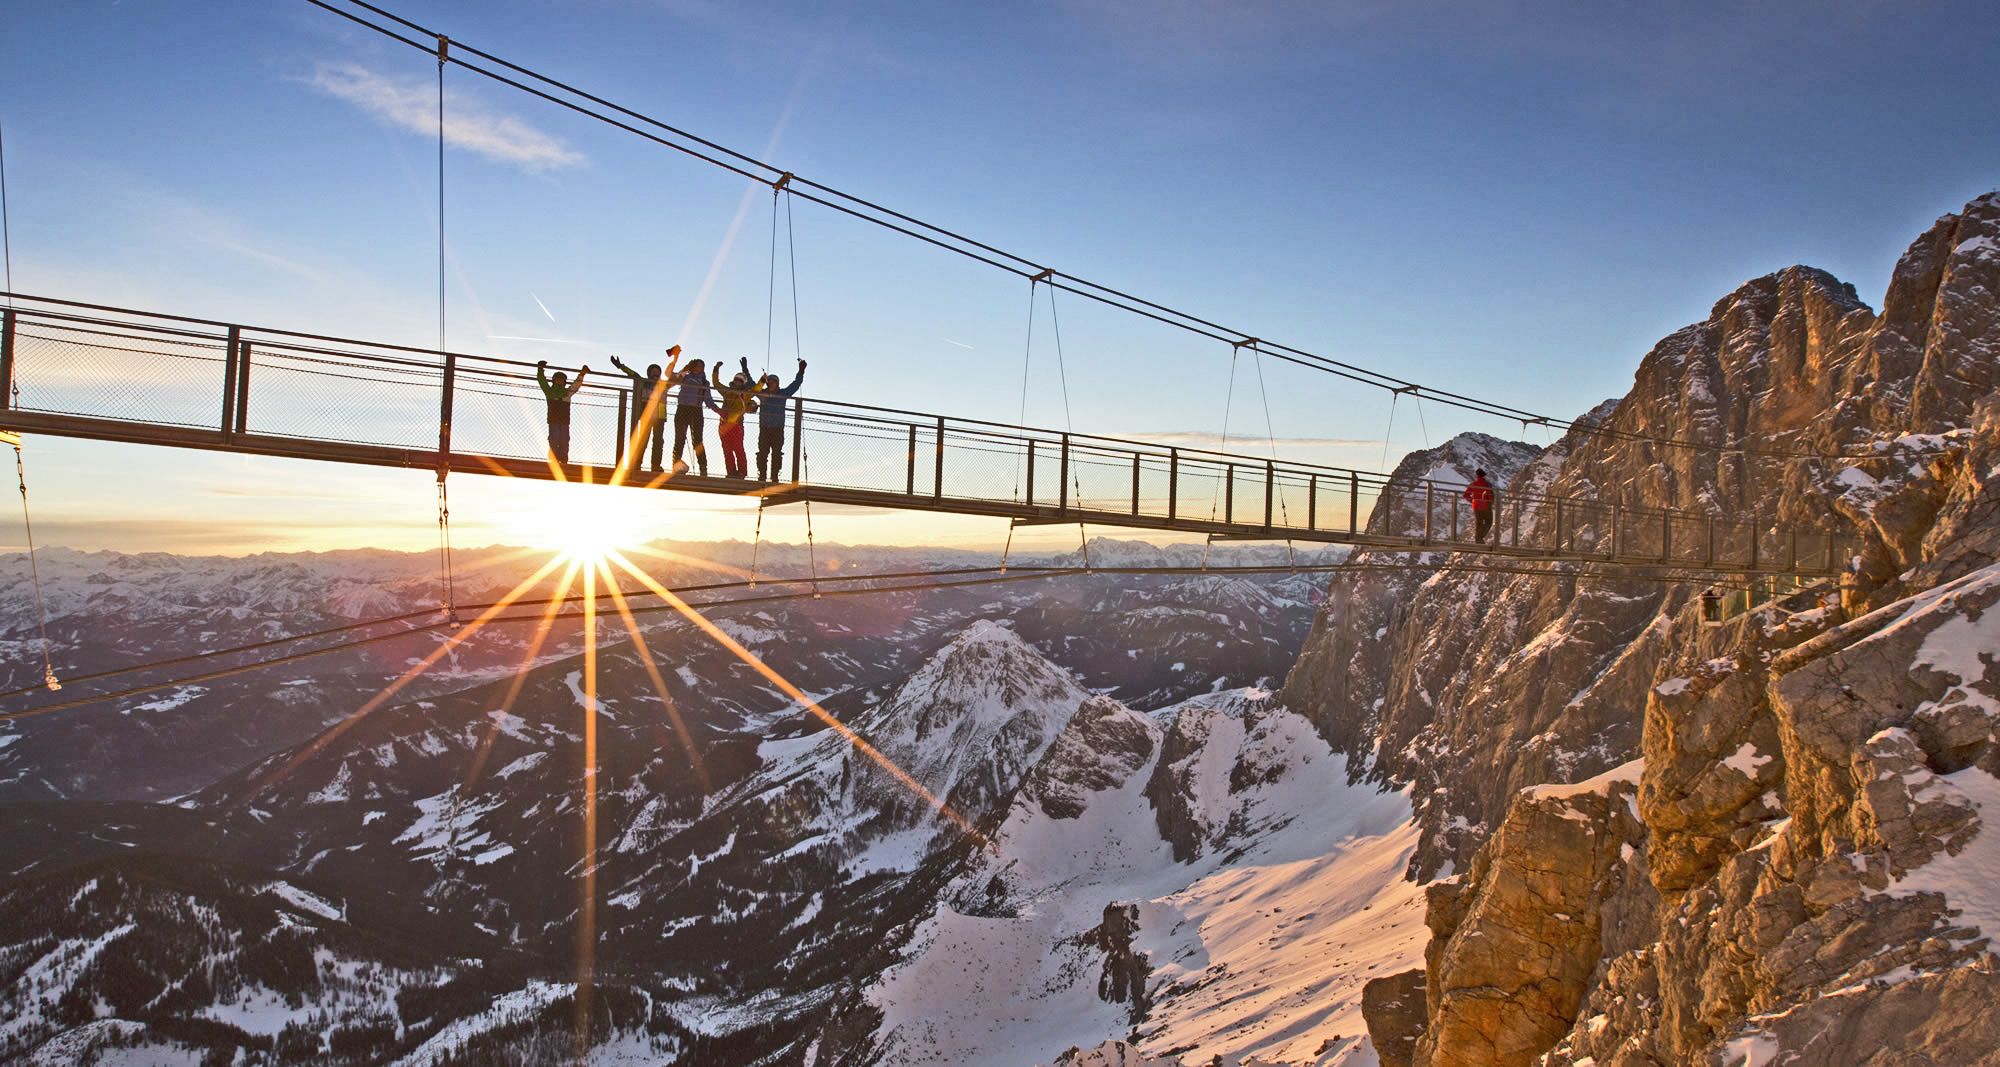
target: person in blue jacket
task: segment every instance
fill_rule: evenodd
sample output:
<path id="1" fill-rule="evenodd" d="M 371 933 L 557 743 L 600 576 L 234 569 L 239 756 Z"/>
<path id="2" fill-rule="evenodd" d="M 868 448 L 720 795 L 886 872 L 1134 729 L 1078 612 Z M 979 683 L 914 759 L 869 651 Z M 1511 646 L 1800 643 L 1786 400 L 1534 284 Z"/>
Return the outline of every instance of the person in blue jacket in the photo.
<path id="1" fill-rule="evenodd" d="M 677 373 L 673 371 L 671 362 L 664 380 L 670 385 L 678 384 L 673 453 L 673 469 L 676 474 L 685 473 L 688 468 L 682 457 L 686 442 L 691 437 L 700 475 L 708 476 L 707 453 L 702 439 L 705 428 L 705 408 L 721 413 L 721 408 L 712 398 L 710 381 L 705 372 L 704 361 L 698 359 L 689 361 L 687 367 Z"/>
<path id="2" fill-rule="evenodd" d="M 807 362 L 800 358 L 796 376 L 788 387 L 779 388 L 779 377 L 774 374 L 766 374 L 757 385 L 755 392 L 760 399 L 760 428 L 757 447 L 758 482 L 780 481 L 787 414 L 785 400 L 793 396 L 802 385 Z"/>

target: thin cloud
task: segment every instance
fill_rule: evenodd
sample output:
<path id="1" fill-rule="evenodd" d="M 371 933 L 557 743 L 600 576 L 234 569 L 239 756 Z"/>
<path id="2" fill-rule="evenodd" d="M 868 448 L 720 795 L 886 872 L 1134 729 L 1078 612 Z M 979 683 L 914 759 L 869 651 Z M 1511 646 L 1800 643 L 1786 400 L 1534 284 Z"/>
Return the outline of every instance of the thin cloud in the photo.
<path id="1" fill-rule="evenodd" d="M 1267 436 L 1251 434 L 1231 434 L 1226 442 L 1220 434 L 1197 432 L 1167 432 L 1163 433 L 1130 433 L 1119 435 L 1129 439 L 1161 445 L 1219 449 L 1227 444 L 1240 451 L 1273 444 L 1282 448 L 1379 447 L 1384 443 L 1380 440 L 1319 438 L 1313 437 L 1285 437 L 1273 439 Z"/>
<path id="2" fill-rule="evenodd" d="M 460 94 L 447 92 L 444 129 L 446 142 L 500 162 L 514 164 L 534 173 L 584 163 L 585 157 L 557 138 L 510 115 L 499 113 Z M 393 79 L 354 63 L 321 63 L 307 83 L 322 93 L 353 104 L 380 120 L 412 132 L 435 135 L 437 127 L 437 101 L 434 87 L 419 81 Z"/>

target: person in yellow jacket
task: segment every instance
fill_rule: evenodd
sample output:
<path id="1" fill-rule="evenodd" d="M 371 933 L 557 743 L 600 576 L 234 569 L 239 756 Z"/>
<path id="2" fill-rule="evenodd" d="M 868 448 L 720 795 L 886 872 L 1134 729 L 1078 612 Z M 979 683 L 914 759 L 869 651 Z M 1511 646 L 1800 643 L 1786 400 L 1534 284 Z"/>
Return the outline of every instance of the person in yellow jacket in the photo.
<path id="1" fill-rule="evenodd" d="M 733 479 L 747 478 L 747 456 L 744 448 L 745 420 L 746 415 L 757 410 L 756 392 L 746 359 L 741 360 L 741 369 L 728 384 L 718 386 L 722 399 L 718 434 L 722 443 L 726 476 Z"/>

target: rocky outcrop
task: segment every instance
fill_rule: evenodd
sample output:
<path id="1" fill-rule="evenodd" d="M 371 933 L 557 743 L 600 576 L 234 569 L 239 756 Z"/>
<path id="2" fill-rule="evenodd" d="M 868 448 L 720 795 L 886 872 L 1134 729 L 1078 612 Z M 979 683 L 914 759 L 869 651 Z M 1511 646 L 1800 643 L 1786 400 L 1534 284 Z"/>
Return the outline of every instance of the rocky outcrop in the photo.
<path id="1" fill-rule="evenodd" d="M 1427 953 L 1427 1023 L 1412 1060 L 1418 1065 L 1530 1064 L 1569 1029 L 1600 957 L 1605 904 L 1625 890 L 1630 869 L 1622 860 L 1644 838 L 1634 803 L 1639 767 L 1634 763 L 1577 786 L 1549 786 L 1526 792 L 1466 875 L 1432 885 L 1429 917 L 1433 938 Z"/>
<path id="2" fill-rule="evenodd" d="M 1109 1003 L 1130 1005 L 1129 1022 L 1136 1024 L 1145 1020 L 1152 1004 L 1145 984 L 1150 971 L 1146 955 L 1134 950 L 1133 943 L 1139 928 L 1139 909 L 1137 905 L 1112 903 L 1105 906 L 1102 923 L 1079 936 L 1080 943 L 1103 951 L 1105 958 L 1098 984 L 1098 997 Z"/>
<path id="3" fill-rule="evenodd" d="M 1426 1001 L 1426 971 L 1419 969 L 1369 981 L 1363 990 L 1363 1012 L 1367 1023 L 1370 1042 L 1382 1067 L 1409 1067 L 1415 1047 L 1425 1028 L 1428 1016 Z"/>
<path id="4" fill-rule="evenodd" d="M 1020 799 L 1038 805 L 1042 812 L 1055 819 L 1074 819 L 1081 814 L 1091 793 L 1116 787 L 1147 764 L 1159 736 L 1149 720 L 1107 697 L 1092 697 L 1083 701 L 1043 758 L 1021 782 Z"/>
<path id="5" fill-rule="evenodd" d="M 1717 304 L 1709 319 L 1664 339 L 1642 363 L 1631 396 L 1596 413 L 1596 433 L 1573 433 L 1514 476 L 1539 491 L 1713 511 L 1720 535 L 1783 545 L 1787 526 L 1843 522 L 1857 534 L 1847 583 L 1806 590 L 1719 625 L 1702 621 L 1687 592 L 1561 579 L 1497 582 L 1466 576 L 1341 575 L 1283 697 L 1383 780 L 1413 783 L 1427 842 L 1411 866 L 1418 876 L 1464 871 L 1430 886 L 1426 1016 L 1413 1063 L 1633 1065 L 1769 1063 L 2000 1063 L 1994 936 L 2000 925 L 2000 826 L 2000 649 L 2000 194 L 1941 220 L 1905 254 L 1879 317 L 1830 275 L 1798 267 L 1749 283 Z M 1536 782 L 1573 781 L 1635 756 L 1633 781 L 1553 790 Z M 1661 447 L 1659 437 L 1725 446 L 1727 451 Z M 1379 1007 L 1383 1034 L 1412 1033 Z"/>

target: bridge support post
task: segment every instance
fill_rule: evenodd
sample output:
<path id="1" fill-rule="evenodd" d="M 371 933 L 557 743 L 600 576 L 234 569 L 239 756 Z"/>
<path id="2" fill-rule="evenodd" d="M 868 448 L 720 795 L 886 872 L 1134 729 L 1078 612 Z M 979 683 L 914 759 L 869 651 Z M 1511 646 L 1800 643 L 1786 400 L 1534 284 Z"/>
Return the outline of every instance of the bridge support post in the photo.
<path id="1" fill-rule="evenodd" d="M 225 342 L 224 369 L 224 383 L 220 429 L 226 439 L 235 431 L 235 412 L 237 369 L 240 353 L 240 326 L 229 326 Z M 12 311 L 7 314 L 11 323 Z"/>
<path id="2" fill-rule="evenodd" d="M 232 432 L 241 434 L 247 431 L 247 412 L 249 397 L 249 387 L 250 367 L 252 356 L 252 343 L 243 340 L 238 346 L 238 354 L 235 385 L 236 395 L 234 411 L 235 421 Z"/>
<path id="3" fill-rule="evenodd" d="M 1030 438 L 1027 444 L 1025 494 L 1023 503 L 1032 508 L 1034 500 L 1036 442 Z"/>
<path id="4" fill-rule="evenodd" d="M 1789 543 L 1787 570 L 1792 571 L 1797 570 L 1798 552 L 1798 531 L 1795 525 L 1789 529 L 1788 545 Z"/>
<path id="5" fill-rule="evenodd" d="M 791 468 L 793 472 L 792 484 L 796 485 L 801 483 L 802 479 L 801 463 L 803 450 L 802 446 L 803 436 L 803 398 L 794 398 L 793 405 L 792 449 Z"/>
<path id="6" fill-rule="evenodd" d="M 1455 542 L 1459 539 L 1458 527 L 1459 515 L 1459 505 L 1460 495 L 1454 494 L 1452 498 L 1449 531 L 1449 540 Z"/>
<path id="7" fill-rule="evenodd" d="M 1171 525 L 1176 518 L 1177 510 L 1178 468 L 1178 453 L 1177 448 L 1170 447 L 1169 454 L 1169 473 L 1167 521 Z"/>
<path id="8" fill-rule="evenodd" d="M 1555 518 L 1552 554 L 1559 555 L 1563 549 L 1564 543 L 1564 530 L 1563 499 L 1559 497 L 1554 500 L 1555 508 Z"/>
<path id="9" fill-rule="evenodd" d="M 935 461 L 933 495 L 934 502 L 941 500 L 945 458 L 945 419 L 941 414 L 936 421 Z"/>
<path id="10" fill-rule="evenodd" d="M 1350 535 L 1358 533 L 1358 503 L 1359 497 L 1358 474 L 1350 472 L 1350 487 L 1349 530 Z"/>
<path id="11" fill-rule="evenodd" d="M 1309 475 L 1307 522 L 1307 530 L 1312 531 L 1316 529 L 1317 479 L 1317 474 Z"/>
<path id="12" fill-rule="evenodd" d="M 1423 533 L 1422 543 L 1427 546 L 1432 542 L 1432 520 L 1433 484 L 1427 480 L 1425 484 L 1425 495 Z"/>
<path id="13" fill-rule="evenodd" d="M 449 469 L 452 447 L 451 432 L 454 404 L 456 355 L 448 352 L 445 356 L 440 402 L 438 460 L 437 474 L 440 482 L 444 480 Z M 622 396 L 619 421 L 621 428 L 624 422 Z"/>
<path id="14" fill-rule="evenodd" d="M 1622 503 L 1614 503 L 1612 511 L 1608 558 L 1614 559 L 1619 555 L 1620 529 L 1622 522 Z"/>
<path id="15" fill-rule="evenodd" d="M 908 441 L 906 461 L 907 465 L 906 476 L 906 495 L 915 496 L 915 470 L 917 451 L 917 426 L 913 423 L 908 426 Z"/>
<path id="16" fill-rule="evenodd" d="M 1225 464 L 1225 508 L 1224 519 L 1225 523 L 1233 523 L 1234 464 Z"/>
<path id="17" fill-rule="evenodd" d="M 1513 506 L 1512 539 L 1512 544 L 1517 550 L 1520 546 L 1520 530 L 1522 506 L 1521 498 L 1515 497 L 1510 500 Z"/>
<path id="18" fill-rule="evenodd" d="M 1761 531 L 1761 519 L 1753 513 L 1753 519 L 1751 524 L 1749 552 L 1749 567 L 1754 570 L 1758 566 L 1760 549 Z"/>
<path id="19" fill-rule="evenodd" d="M 1706 549 L 1704 561 L 1706 565 L 1713 565 L 1715 558 L 1715 522 L 1714 515 L 1709 515 L 1706 521 Z"/>

